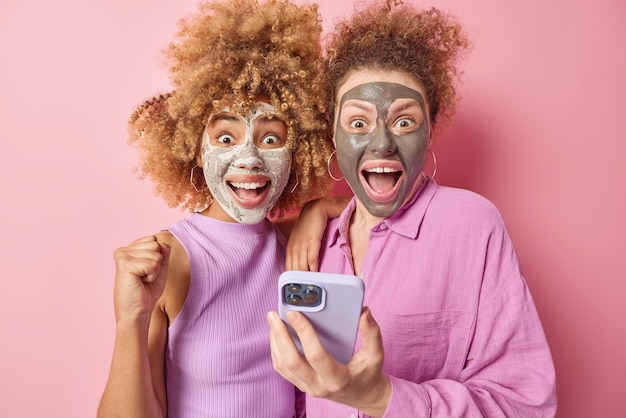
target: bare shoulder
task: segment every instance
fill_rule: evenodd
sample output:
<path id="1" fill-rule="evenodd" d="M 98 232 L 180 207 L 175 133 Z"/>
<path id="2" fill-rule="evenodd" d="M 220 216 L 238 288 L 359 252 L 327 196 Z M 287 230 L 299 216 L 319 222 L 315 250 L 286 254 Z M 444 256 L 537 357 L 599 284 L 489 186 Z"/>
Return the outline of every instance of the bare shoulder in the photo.
<path id="1" fill-rule="evenodd" d="M 186 251 L 182 244 L 168 231 L 162 231 L 156 234 L 156 236 L 159 242 L 169 245 L 171 249 L 168 270 L 168 275 L 163 294 L 157 304 L 157 308 L 166 314 L 169 324 L 171 325 L 179 313 L 186 299 L 189 290 L 190 280 L 190 262 Z"/>

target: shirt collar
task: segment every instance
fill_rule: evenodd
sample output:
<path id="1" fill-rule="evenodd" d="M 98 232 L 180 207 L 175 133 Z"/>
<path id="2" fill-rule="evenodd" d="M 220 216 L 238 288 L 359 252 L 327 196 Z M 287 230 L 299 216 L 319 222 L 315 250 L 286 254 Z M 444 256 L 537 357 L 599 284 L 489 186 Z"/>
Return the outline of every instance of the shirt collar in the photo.
<path id="1" fill-rule="evenodd" d="M 411 239 L 416 239 L 423 219 L 428 207 L 438 188 L 437 183 L 432 179 L 428 178 L 421 183 L 416 192 L 409 202 L 396 211 L 396 212 L 373 228 L 373 231 L 380 230 L 380 225 L 384 223 L 386 227 L 396 233 Z M 338 219 L 338 227 L 330 238 L 329 244 L 331 247 L 337 244 L 340 236 L 342 241 L 348 242 L 348 230 L 351 217 L 356 207 L 355 197 L 353 197 Z"/>
<path id="2" fill-rule="evenodd" d="M 424 217 L 429 205 L 437 190 L 438 186 L 433 179 L 428 178 L 421 183 L 414 197 L 406 204 L 398 210 L 391 216 L 383 221 L 389 229 L 399 234 L 411 239 L 416 239 Z"/>

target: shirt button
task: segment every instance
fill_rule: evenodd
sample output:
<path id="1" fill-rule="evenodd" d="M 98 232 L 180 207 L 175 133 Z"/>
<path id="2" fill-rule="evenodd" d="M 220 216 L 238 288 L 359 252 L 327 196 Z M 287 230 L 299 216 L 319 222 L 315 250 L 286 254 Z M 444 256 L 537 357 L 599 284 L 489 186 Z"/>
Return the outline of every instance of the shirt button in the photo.
<path id="1" fill-rule="evenodd" d="M 350 418 L 356 418 L 356 417 L 353 413 L 352 415 L 351 413 Z"/>
<path id="2" fill-rule="evenodd" d="M 382 230 L 388 229 L 387 228 L 387 224 L 385 222 L 381 222 L 380 226 L 378 227 Z"/>

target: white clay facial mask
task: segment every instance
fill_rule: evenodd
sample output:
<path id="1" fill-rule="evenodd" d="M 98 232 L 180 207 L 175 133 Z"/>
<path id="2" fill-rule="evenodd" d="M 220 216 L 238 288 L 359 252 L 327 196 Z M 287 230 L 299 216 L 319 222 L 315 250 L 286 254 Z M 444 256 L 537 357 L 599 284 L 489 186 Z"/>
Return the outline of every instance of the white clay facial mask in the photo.
<path id="1" fill-rule="evenodd" d="M 232 219 L 239 223 L 254 224 L 261 222 L 279 199 L 288 181 L 291 168 L 291 152 L 286 148 L 287 134 L 286 126 L 276 115 L 272 106 L 263 102 L 258 102 L 256 108 L 244 117 L 227 109 L 211 115 L 204 131 L 201 157 L 206 182 L 214 199 Z"/>
<path id="2" fill-rule="evenodd" d="M 429 140 L 430 130 L 424 98 L 420 92 L 403 84 L 384 82 L 361 83 L 347 91 L 340 99 L 336 121 L 335 136 L 339 166 L 346 180 L 358 199 L 372 215 L 379 217 L 388 217 L 408 201 L 416 189 L 424 163 Z"/>

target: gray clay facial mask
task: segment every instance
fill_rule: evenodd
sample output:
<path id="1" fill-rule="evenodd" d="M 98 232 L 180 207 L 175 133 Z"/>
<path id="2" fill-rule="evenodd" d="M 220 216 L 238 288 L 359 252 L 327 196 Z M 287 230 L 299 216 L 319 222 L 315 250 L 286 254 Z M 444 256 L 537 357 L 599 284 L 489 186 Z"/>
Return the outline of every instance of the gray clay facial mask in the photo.
<path id="1" fill-rule="evenodd" d="M 346 180 L 358 199 L 374 217 L 388 217 L 408 201 L 417 188 L 420 174 L 423 167 L 429 140 L 430 128 L 424 98 L 419 91 L 401 84 L 382 82 L 373 82 L 358 85 L 348 91 L 342 96 L 339 104 L 335 128 L 335 137 L 339 166 Z"/>

